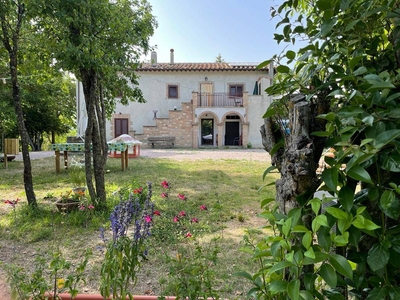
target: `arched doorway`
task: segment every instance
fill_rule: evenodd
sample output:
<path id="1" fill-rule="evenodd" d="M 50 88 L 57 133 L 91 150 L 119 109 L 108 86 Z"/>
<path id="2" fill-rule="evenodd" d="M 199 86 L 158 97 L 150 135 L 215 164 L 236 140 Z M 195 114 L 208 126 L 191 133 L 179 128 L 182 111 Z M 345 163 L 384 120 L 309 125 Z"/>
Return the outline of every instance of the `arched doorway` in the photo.
<path id="1" fill-rule="evenodd" d="M 208 118 L 205 118 L 201 119 L 201 144 L 202 146 L 207 145 L 214 145 L 214 119 Z"/>

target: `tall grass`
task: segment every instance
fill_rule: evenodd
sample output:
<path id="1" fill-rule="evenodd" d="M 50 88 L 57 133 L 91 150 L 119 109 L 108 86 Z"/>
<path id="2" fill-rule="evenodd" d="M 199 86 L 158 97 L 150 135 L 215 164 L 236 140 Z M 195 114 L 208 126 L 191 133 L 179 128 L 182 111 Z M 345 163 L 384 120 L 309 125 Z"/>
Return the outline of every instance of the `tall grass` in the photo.
<path id="1" fill-rule="evenodd" d="M 243 299 L 250 286 L 240 278 L 233 276 L 234 272 L 242 270 L 252 271 L 253 266 L 249 256 L 239 251 L 242 237 L 247 229 L 252 229 L 253 234 L 259 238 L 266 233 L 261 227 L 266 224 L 258 215 L 261 200 L 274 196 L 274 188 L 270 186 L 259 190 L 262 186 L 277 179 L 276 175 L 269 175 L 263 183 L 262 174 L 269 165 L 266 158 L 265 162 L 226 159 L 222 160 L 180 161 L 139 157 L 130 160 L 128 170 L 121 171 L 120 159 L 107 159 L 106 185 L 108 210 L 87 215 L 81 211 L 64 215 L 55 211 L 54 201 L 64 192 L 72 188 L 67 169 L 56 175 L 54 157 L 32 160 L 34 185 L 39 207 L 34 211 L 29 208 L 24 199 L 17 205 L 15 216 L 10 206 L 0 206 L 0 247 L 9 254 L 0 260 L 26 263 L 27 259 L 58 243 L 66 254 L 73 258 L 81 250 L 90 247 L 95 254 L 90 264 L 87 285 L 83 289 L 89 292 L 97 292 L 99 270 L 102 254 L 95 249 L 102 244 L 97 232 L 100 226 L 109 227 L 109 213 L 119 199 L 113 195 L 119 189 L 133 184 L 144 187 L 147 181 L 153 182 L 156 207 L 161 210 L 166 221 L 157 227 L 149 251 L 148 261 L 144 262 L 140 275 L 139 282 L 135 289 L 136 294 L 152 293 L 157 294 L 161 293 L 160 283 L 165 284 L 168 280 L 168 268 L 165 264 L 165 254 L 177 251 L 178 245 L 188 243 L 177 230 L 171 219 L 175 211 L 184 210 L 188 214 L 199 219 L 198 225 L 190 227 L 189 223 L 185 230 L 192 229 L 198 240 L 206 245 L 217 236 L 220 252 L 216 269 L 216 285 L 221 297 L 232 299 Z M 8 169 L 0 169 L 0 200 L 24 198 L 22 162 L 11 162 Z M 165 179 L 171 184 L 170 198 L 166 199 L 159 197 L 163 190 L 160 184 Z M 175 197 L 179 193 L 186 195 L 188 199 L 184 202 Z M 202 212 L 198 209 L 201 204 L 207 206 L 207 212 Z M 30 254 L 20 256 L 21 252 Z"/>

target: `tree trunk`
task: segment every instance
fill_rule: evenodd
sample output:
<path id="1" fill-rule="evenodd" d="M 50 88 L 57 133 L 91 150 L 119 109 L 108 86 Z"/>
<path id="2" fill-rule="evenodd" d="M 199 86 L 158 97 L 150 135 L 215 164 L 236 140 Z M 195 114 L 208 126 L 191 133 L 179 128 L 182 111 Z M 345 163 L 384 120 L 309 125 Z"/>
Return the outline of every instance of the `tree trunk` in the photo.
<path id="1" fill-rule="evenodd" d="M 98 86 L 98 80 L 96 72 L 93 70 L 86 70 L 84 69 L 80 71 L 82 80 L 83 89 L 85 97 L 86 108 L 88 117 L 88 122 L 85 134 L 85 160 L 86 180 L 89 193 L 91 198 L 96 200 L 104 204 L 106 198 L 104 174 L 105 174 L 104 170 L 106 161 L 107 150 L 108 150 L 105 136 L 104 107 L 100 104 Z M 94 173 L 95 185 L 94 187 L 92 177 Z M 92 167 L 92 159 L 93 161 L 93 170 Z"/>
<path id="2" fill-rule="evenodd" d="M 3 44 L 9 55 L 9 63 L 12 86 L 12 95 L 14 103 L 14 107 L 17 118 L 17 122 L 19 133 L 21 137 L 22 154 L 23 158 L 24 168 L 23 176 L 24 182 L 24 186 L 28 204 L 33 207 L 37 206 L 36 196 L 34 192 L 31 168 L 31 162 L 29 154 L 29 148 L 30 138 L 25 125 L 20 96 L 20 89 L 18 79 L 18 45 L 20 32 L 24 16 L 25 10 L 23 4 L 17 3 L 17 21 L 14 30 L 9 27 L 9 23 L 6 22 L 6 15 L 1 15 L 1 20 L 2 38 Z"/>
<path id="3" fill-rule="evenodd" d="M 283 213 L 287 214 L 292 208 L 299 206 L 299 196 L 303 196 L 307 199 L 310 199 L 321 183 L 320 179 L 316 176 L 316 171 L 323 149 L 323 138 L 310 135 L 314 131 L 321 130 L 321 123 L 316 122 L 316 116 L 329 110 L 324 101 L 320 101 L 316 103 L 305 101 L 305 96 L 301 94 L 291 97 L 289 105 L 289 124 L 290 132 L 288 135 L 282 127 L 280 135 L 284 137 L 284 146 L 270 156 L 272 164 L 276 166 L 281 174 L 281 178 L 276 181 L 276 200 L 279 205 L 279 210 Z M 261 128 L 261 134 L 264 148 L 269 154 L 277 143 L 279 138 L 274 130 L 274 121 L 270 118 L 266 118 Z"/>

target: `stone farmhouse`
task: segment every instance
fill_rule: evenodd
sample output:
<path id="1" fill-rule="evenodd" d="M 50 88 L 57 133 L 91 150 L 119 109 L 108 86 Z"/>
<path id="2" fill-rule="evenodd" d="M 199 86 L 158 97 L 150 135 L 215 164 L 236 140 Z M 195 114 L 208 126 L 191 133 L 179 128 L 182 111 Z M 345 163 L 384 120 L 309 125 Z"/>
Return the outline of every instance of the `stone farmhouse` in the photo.
<path id="1" fill-rule="evenodd" d="M 117 104 L 115 112 L 107 123 L 107 141 L 123 134 L 128 134 L 143 143 L 141 147 L 172 146 L 186 148 L 211 147 L 247 147 L 262 148 L 262 143 L 259 129 L 263 122 L 262 117 L 273 99 L 265 93 L 265 89 L 270 86 L 272 79 L 271 68 L 256 69 L 257 64 L 245 63 L 174 63 L 174 52 L 171 48 L 169 63 L 157 63 L 157 52 L 151 52 L 151 63 L 144 63 L 136 72 L 139 76 L 139 86 L 147 103 L 141 103 L 132 102 L 127 106 Z M 78 83 L 77 88 L 78 122 L 78 134 L 83 136 L 86 125 L 82 87 Z"/>

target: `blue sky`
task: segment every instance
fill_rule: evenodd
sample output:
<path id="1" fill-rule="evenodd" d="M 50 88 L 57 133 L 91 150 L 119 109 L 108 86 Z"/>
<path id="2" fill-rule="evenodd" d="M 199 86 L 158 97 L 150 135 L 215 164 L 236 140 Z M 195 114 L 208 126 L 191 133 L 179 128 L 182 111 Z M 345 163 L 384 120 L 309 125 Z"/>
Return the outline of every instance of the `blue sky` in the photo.
<path id="1" fill-rule="evenodd" d="M 170 62 L 170 49 L 174 48 L 174 59 L 175 63 L 184 62 L 214 62 L 219 53 L 226 62 L 252 62 L 259 63 L 269 59 L 275 54 L 281 52 L 284 47 L 277 44 L 273 37 L 278 19 L 271 19 L 270 8 L 279 4 L 283 0 L 148 0 L 153 9 L 153 14 L 159 23 L 154 35 L 150 40 L 151 45 L 157 45 L 156 49 L 158 62 Z M 150 54 L 145 58 L 150 60 Z"/>

